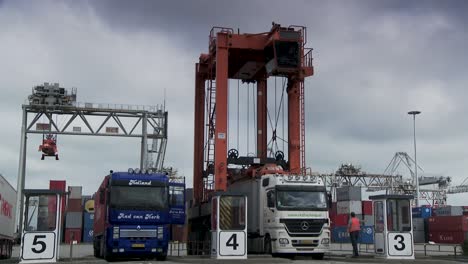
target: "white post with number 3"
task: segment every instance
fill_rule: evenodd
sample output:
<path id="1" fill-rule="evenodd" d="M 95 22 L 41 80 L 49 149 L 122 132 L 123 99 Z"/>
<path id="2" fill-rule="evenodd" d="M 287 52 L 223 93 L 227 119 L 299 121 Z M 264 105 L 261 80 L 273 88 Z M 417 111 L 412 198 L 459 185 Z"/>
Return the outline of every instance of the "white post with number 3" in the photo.
<path id="1" fill-rule="evenodd" d="M 238 195 L 220 195 L 212 198 L 211 241 L 211 257 L 218 259 L 247 259 L 247 198 L 246 196 Z"/>
<path id="2" fill-rule="evenodd" d="M 24 190 L 25 200 L 25 204 L 23 213 L 24 215 L 23 232 L 21 236 L 20 259 L 20 263 L 50 263 L 57 262 L 59 255 L 60 228 L 62 221 L 62 197 L 63 193 L 57 191 L 47 190 Z"/>
<path id="3" fill-rule="evenodd" d="M 376 256 L 388 259 L 414 259 L 414 247 L 412 221 L 411 202 L 414 196 L 408 195 L 378 195 L 369 197 L 373 202 L 374 224 L 374 248 Z"/>

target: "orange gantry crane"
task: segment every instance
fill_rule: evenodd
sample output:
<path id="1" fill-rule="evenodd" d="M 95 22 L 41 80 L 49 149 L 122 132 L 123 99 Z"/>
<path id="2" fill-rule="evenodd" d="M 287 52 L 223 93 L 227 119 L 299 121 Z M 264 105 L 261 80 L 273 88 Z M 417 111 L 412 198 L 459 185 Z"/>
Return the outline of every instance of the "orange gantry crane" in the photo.
<path id="1" fill-rule="evenodd" d="M 306 28 L 302 26 L 290 26 L 286 27 L 273 23 L 271 30 L 267 32 L 254 34 L 239 33 L 230 28 L 215 27 L 210 31 L 209 40 L 209 53 L 201 54 L 195 68 L 195 113 L 194 136 L 194 203 L 198 204 L 207 200 L 210 192 L 227 190 L 228 182 L 239 175 L 228 169 L 228 165 L 232 163 L 241 164 L 258 170 L 266 169 L 265 165 L 280 162 L 285 172 L 294 174 L 305 173 L 304 77 L 313 76 L 312 55 L 312 49 L 305 47 L 307 36 Z M 256 83 L 257 88 L 256 131 L 257 141 L 256 157 L 249 157 L 239 158 L 237 151 L 228 152 L 228 79 L 237 79 L 243 82 Z M 287 78 L 287 86 L 288 120 L 287 124 L 288 138 L 288 161 L 267 157 L 267 77 L 278 76 Z"/>

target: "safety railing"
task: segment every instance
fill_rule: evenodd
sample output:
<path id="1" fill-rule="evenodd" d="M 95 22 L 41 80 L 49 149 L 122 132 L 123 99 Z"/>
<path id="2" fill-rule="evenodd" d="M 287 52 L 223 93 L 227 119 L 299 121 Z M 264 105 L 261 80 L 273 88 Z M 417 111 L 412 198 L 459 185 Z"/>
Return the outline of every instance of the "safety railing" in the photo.
<path id="1" fill-rule="evenodd" d="M 301 66 L 306 67 L 312 67 L 313 65 L 312 48 L 304 48 L 304 52 L 305 54 L 302 61 L 303 65 Z"/>
<path id="2" fill-rule="evenodd" d="M 427 256 L 448 255 L 459 256 L 463 255 L 463 249 L 461 245 L 457 244 L 433 244 L 423 243 L 425 244 L 416 243 L 414 248 L 415 253 L 419 253 L 421 255 Z M 351 243 L 332 243 L 331 250 L 333 251 L 337 251 L 352 252 L 352 248 Z M 374 253 L 374 244 L 359 244 L 359 252 L 364 253 Z"/>
<path id="3" fill-rule="evenodd" d="M 221 33 L 220 32 L 224 33 L 233 34 L 234 32 L 235 31 L 231 28 L 219 27 L 214 27 L 210 30 L 209 41 L 209 46 L 211 50 L 211 47 L 215 47 L 216 45 L 216 37 L 217 33 Z"/>
<path id="4" fill-rule="evenodd" d="M 211 242 L 209 241 L 188 241 L 187 246 L 187 251 L 188 255 L 210 255 L 211 253 Z"/>

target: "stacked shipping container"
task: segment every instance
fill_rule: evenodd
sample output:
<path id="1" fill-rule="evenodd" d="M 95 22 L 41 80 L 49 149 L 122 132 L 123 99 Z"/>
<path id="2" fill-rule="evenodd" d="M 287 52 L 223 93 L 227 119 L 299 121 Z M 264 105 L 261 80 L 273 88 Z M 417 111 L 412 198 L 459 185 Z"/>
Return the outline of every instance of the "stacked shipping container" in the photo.
<path id="1" fill-rule="evenodd" d="M 429 233 L 429 240 L 436 243 L 440 243 L 461 244 L 466 240 L 468 240 L 468 216 L 438 216 L 430 217 L 428 221 Z"/>
<path id="2" fill-rule="evenodd" d="M 83 205 L 84 211 L 83 215 L 84 219 L 83 220 L 83 242 L 88 243 L 93 241 L 93 233 L 94 213 L 94 200 L 90 197 L 84 197 L 83 200 Z"/>
<path id="3" fill-rule="evenodd" d="M 69 243 L 74 240 L 74 241 L 81 242 L 83 221 L 82 192 L 82 186 L 69 186 L 68 190 L 69 192 L 68 203 L 66 215 L 65 219 L 65 243 Z"/>
<path id="4" fill-rule="evenodd" d="M 332 242 L 339 243 L 350 243 L 349 235 L 347 228 L 348 223 L 351 212 L 354 212 L 363 225 L 361 231 L 359 238 L 359 243 L 369 244 L 373 244 L 373 226 L 372 205 L 372 201 L 361 201 L 361 187 L 348 186 L 348 187 L 337 188 L 336 194 L 337 202 L 333 204 L 330 213 L 330 217 L 332 224 L 331 226 L 332 230 Z"/>
<path id="5" fill-rule="evenodd" d="M 414 242 L 417 243 L 424 243 L 428 242 L 429 237 L 428 234 L 428 220 L 430 216 L 431 218 L 432 212 L 432 208 L 428 206 L 421 206 L 423 207 L 418 207 L 412 208 L 413 226 L 413 232 Z"/>

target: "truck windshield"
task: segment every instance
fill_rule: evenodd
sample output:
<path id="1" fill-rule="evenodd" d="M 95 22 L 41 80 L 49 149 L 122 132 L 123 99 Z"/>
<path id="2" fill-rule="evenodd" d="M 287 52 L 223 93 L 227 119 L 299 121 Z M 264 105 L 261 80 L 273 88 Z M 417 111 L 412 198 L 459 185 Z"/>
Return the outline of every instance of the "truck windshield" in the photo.
<path id="1" fill-rule="evenodd" d="M 110 195 L 111 205 L 112 208 L 120 209 L 133 210 L 163 210 L 168 208 L 168 198 L 167 187 L 145 187 L 123 186 L 112 186 Z"/>
<path id="2" fill-rule="evenodd" d="M 309 191 L 281 190 L 277 190 L 277 206 L 278 210 L 327 210 L 327 196 L 325 192 L 313 191 Z"/>

